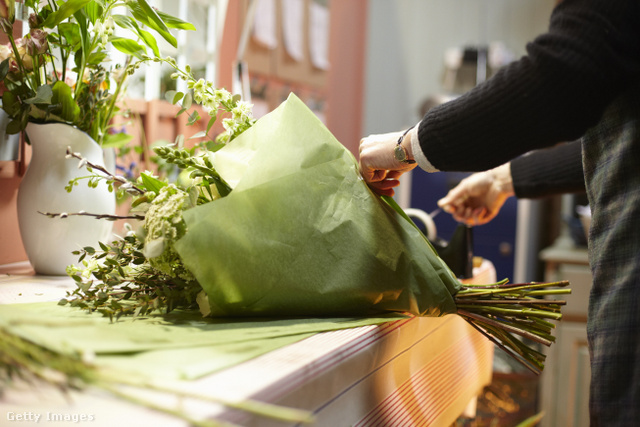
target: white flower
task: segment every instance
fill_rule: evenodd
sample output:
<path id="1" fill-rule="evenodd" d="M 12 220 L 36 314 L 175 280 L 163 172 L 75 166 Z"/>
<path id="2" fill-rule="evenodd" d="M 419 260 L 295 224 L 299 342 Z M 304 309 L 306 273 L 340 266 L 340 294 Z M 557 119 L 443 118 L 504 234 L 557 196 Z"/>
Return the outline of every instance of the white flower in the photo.
<path id="1" fill-rule="evenodd" d="M 222 121 L 223 128 L 228 132 L 233 134 L 236 130 L 238 126 L 238 124 L 234 119 L 230 118 L 224 118 Z"/>
<path id="2" fill-rule="evenodd" d="M 224 103 L 229 102 L 232 100 L 232 95 L 227 90 L 223 89 L 216 89 L 214 92 L 215 100 L 220 103 Z"/>
<path id="3" fill-rule="evenodd" d="M 110 15 L 104 23 L 101 21 L 97 21 L 93 28 L 93 30 L 99 40 L 100 47 L 104 49 L 108 43 L 109 37 L 113 35 L 115 27 L 115 23 L 112 17 Z"/>
<path id="4" fill-rule="evenodd" d="M 231 111 L 233 119 L 238 122 L 243 122 L 251 119 L 252 115 L 252 109 L 253 105 L 245 101 L 239 101 L 236 106 Z"/>
<path id="5" fill-rule="evenodd" d="M 202 104 L 203 106 L 208 113 L 217 111 L 218 107 L 218 103 L 216 101 L 214 97 L 209 96 L 204 99 Z"/>
<path id="6" fill-rule="evenodd" d="M 201 78 L 193 85 L 194 97 L 198 95 L 201 97 L 203 96 L 206 90 L 206 84 L 205 80 Z"/>
<path id="7" fill-rule="evenodd" d="M 109 16 L 106 21 L 105 24 L 105 29 L 106 33 L 110 36 L 113 35 L 115 27 L 115 23 L 113 17 L 111 16 Z"/>
<path id="8" fill-rule="evenodd" d="M 0 45 L 0 63 L 8 58 L 13 56 L 13 52 L 11 48 L 7 45 Z"/>

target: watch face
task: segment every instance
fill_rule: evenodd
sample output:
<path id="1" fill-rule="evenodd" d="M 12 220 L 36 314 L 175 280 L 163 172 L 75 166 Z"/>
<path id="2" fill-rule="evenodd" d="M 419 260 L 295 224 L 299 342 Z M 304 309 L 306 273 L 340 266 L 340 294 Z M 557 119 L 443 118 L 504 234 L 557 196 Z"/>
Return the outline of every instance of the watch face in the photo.
<path id="1" fill-rule="evenodd" d="M 394 153 L 396 159 L 401 162 L 405 162 L 407 160 L 407 156 L 405 151 L 403 147 L 399 144 L 395 146 Z"/>

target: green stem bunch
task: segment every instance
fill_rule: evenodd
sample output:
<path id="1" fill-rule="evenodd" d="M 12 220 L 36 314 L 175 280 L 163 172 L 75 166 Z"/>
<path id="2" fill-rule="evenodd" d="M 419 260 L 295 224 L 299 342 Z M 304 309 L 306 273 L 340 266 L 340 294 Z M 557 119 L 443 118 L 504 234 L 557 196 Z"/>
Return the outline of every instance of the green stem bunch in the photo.
<path id="1" fill-rule="evenodd" d="M 455 296 L 458 314 L 502 349 L 534 373 L 539 374 L 544 367 L 545 355 L 534 348 L 536 344 L 550 346 L 556 339 L 551 333 L 556 325 L 548 320 L 558 321 L 562 318 L 561 307 L 567 303 L 565 301 L 543 299 L 547 296 L 570 293 L 569 282 L 565 281 L 542 283 L 508 284 L 505 280 L 491 285 L 464 285 Z M 518 340 L 514 335 L 524 338 Z M 525 344 L 529 340 L 533 345 Z"/>

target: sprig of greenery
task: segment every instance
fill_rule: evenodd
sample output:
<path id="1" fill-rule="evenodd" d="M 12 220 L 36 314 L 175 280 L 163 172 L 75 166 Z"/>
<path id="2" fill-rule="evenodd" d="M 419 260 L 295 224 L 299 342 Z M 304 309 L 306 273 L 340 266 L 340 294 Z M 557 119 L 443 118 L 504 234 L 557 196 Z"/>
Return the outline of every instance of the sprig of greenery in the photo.
<path id="1" fill-rule="evenodd" d="M 69 275 L 77 283 L 77 288 L 60 301 L 59 305 L 66 305 L 99 312 L 113 320 L 125 315 L 140 316 L 155 313 L 168 313 L 177 308 L 192 309 L 197 308 L 197 296 L 203 290 L 195 280 L 190 281 L 164 274 L 151 266 L 144 254 L 144 242 L 133 233 L 109 244 L 100 242 L 100 249 L 86 247 L 74 252 L 79 258 L 79 262 L 83 264 L 83 269 L 71 265 L 67 270 Z"/>
<path id="2" fill-rule="evenodd" d="M 190 65 L 186 65 L 184 69 L 179 68 L 174 58 L 170 57 L 165 58 L 142 55 L 142 59 L 128 66 L 126 72 L 131 75 L 144 64 L 148 62 L 158 62 L 166 64 L 175 70 L 171 75 L 172 79 L 186 81 L 189 92 L 168 91 L 165 96 L 168 101 L 175 105 L 180 104 L 181 108 L 177 114 L 187 113 L 191 108 L 194 102 L 203 106 L 209 116 L 205 131 L 195 134 L 190 138 L 208 137 L 214 144 L 207 144 L 207 150 L 215 151 L 234 139 L 252 126 L 256 120 L 252 117 L 251 104 L 241 100 L 240 95 L 233 95 L 225 89 L 216 88 L 212 82 L 197 78 L 192 74 Z M 220 111 L 230 115 L 221 119 L 224 131 L 213 138 L 210 134 L 214 124 L 218 120 Z M 193 125 L 202 119 L 196 109 L 189 113 L 188 125 Z"/>
<path id="3" fill-rule="evenodd" d="M 181 148 L 175 148 L 170 146 L 154 147 L 154 152 L 162 159 L 168 163 L 173 164 L 182 169 L 191 169 L 190 178 L 203 180 L 202 187 L 207 189 L 211 198 L 216 197 L 210 191 L 210 185 L 214 184 L 220 197 L 224 197 L 228 195 L 232 189 L 224 179 L 219 174 L 215 169 L 210 159 L 207 155 L 199 156 L 195 156 L 192 151 Z"/>
<path id="4" fill-rule="evenodd" d="M 191 425 L 203 427 L 237 427 L 236 425 L 220 421 L 195 419 L 183 410 L 166 406 L 141 398 L 134 392 L 139 389 L 153 390 L 180 397 L 194 399 L 205 402 L 212 402 L 267 418 L 295 423 L 313 423 L 313 415 L 307 411 L 270 404 L 249 399 L 242 401 L 233 401 L 218 397 L 195 393 L 177 386 L 173 383 L 160 384 L 155 381 L 147 381 L 128 374 L 124 375 L 111 370 L 104 372 L 77 353 L 62 354 L 51 350 L 11 333 L 4 327 L 0 325 L 0 393 L 14 382 L 21 381 L 36 387 L 43 383 L 51 385 L 64 393 L 70 390 L 82 390 L 90 385 L 105 390 L 115 396 L 129 402 L 174 416 L 186 421 Z"/>

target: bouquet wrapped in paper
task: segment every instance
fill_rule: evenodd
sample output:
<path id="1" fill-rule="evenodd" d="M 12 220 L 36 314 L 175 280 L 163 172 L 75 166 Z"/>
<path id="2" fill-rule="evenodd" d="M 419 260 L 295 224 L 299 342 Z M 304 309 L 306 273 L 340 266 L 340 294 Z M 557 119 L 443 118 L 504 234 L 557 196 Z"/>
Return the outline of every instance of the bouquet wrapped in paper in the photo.
<path id="1" fill-rule="evenodd" d="M 373 194 L 361 177 L 354 157 L 298 98 L 291 94 L 288 100 L 214 155 L 213 163 L 216 169 L 233 189 L 227 197 L 185 211 L 184 218 L 188 231 L 174 246 L 184 264 L 195 276 L 207 295 L 212 316 L 291 316 L 368 315 L 383 312 L 407 312 L 417 315 L 439 316 L 457 311 L 452 296 L 459 290 L 460 284 L 417 229 L 389 205 Z"/>
<path id="2" fill-rule="evenodd" d="M 78 283 L 78 290 L 61 302 L 101 312 L 109 317 L 199 306 L 201 312 L 208 317 L 263 317 L 366 316 L 384 313 L 406 313 L 417 316 L 440 316 L 456 313 L 536 373 L 542 369 L 545 356 L 516 338 L 514 334 L 549 346 L 553 342 L 552 323 L 545 319 L 559 320 L 562 301 L 544 300 L 545 295 L 570 292 L 566 289 L 547 289 L 563 283 L 494 284 L 484 286 L 462 285 L 420 231 L 391 198 L 381 198 L 371 191 L 361 177 L 354 157 L 295 95 L 257 122 L 245 116 L 247 107 L 219 91 L 213 91 L 227 110 L 240 119 L 239 127 L 227 121 L 228 132 L 222 143 L 199 154 L 180 148 L 164 147 L 155 150 L 161 157 L 191 173 L 186 185 L 170 184 L 144 172 L 136 184 L 126 183 L 121 188 L 136 195 L 132 217 L 144 220 L 143 233 L 133 233 L 109 245 L 100 243 L 100 252 L 88 247 L 78 252 L 86 270 L 71 269 L 70 274 Z M 122 184 L 121 178 L 110 176 L 110 184 Z M 175 103 L 185 94 L 172 95 Z"/>

